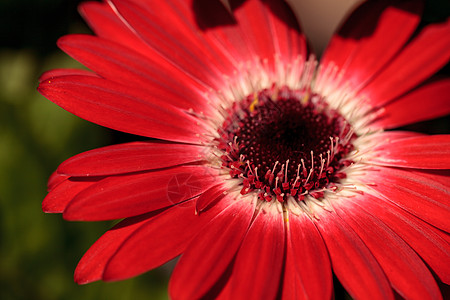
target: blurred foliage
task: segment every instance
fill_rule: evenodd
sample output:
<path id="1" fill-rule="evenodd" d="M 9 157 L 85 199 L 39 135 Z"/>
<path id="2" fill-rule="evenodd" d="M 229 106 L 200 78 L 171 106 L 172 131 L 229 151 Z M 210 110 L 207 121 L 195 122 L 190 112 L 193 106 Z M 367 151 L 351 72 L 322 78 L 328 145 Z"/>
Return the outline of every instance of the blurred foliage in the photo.
<path id="1" fill-rule="evenodd" d="M 81 286 L 73 283 L 73 272 L 81 256 L 100 235 L 112 225 L 108 222 L 88 223 L 73 223 L 64 221 L 60 215 L 45 215 L 41 209 L 41 203 L 46 194 L 46 180 L 62 161 L 77 153 L 116 142 L 124 138 L 118 137 L 109 130 L 82 120 L 65 111 L 44 98 L 36 91 L 39 75 L 52 68 L 83 67 L 55 47 L 56 40 L 64 34 L 71 33 L 90 32 L 76 12 L 77 1 L 57 0 L 34 1 L 1 0 L 0 5 L 0 96 L 0 200 L 0 255 L 0 300 L 31 299 L 167 299 L 167 284 L 170 268 L 163 267 L 133 279 L 111 283 L 99 282 Z"/>
<path id="2" fill-rule="evenodd" d="M 60 36 L 70 33 L 90 32 L 76 12 L 77 0 L 0 0 L 0 92 L 0 196 L 0 292 L 0 299 L 6 300 L 13 299 L 97 299 L 167 299 L 167 282 L 171 267 L 162 267 L 135 278 L 121 282 L 111 283 L 100 282 L 79 286 L 72 282 L 73 272 L 79 259 L 87 249 L 111 224 L 106 222 L 90 223 L 73 223 L 64 221 L 60 215 L 46 215 L 41 210 L 41 203 L 46 194 L 46 180 L 61 161 L 80 152 L 109 144 L 133 139 L 133 137 L 118 134 L 75 117 L 47 100 L 35 91 L 40 73 L 53 68 L 82 67 L 56 48 L 56 41 Z M 427 21 L 442 20 L 443 10 L 439 8 L 449 2 L 433 0 L 435 4 L 428 5 Z M 448 118 L 438 127 L 448 132 Z M 433 127 L 426 122 L 426 128 Z"/>

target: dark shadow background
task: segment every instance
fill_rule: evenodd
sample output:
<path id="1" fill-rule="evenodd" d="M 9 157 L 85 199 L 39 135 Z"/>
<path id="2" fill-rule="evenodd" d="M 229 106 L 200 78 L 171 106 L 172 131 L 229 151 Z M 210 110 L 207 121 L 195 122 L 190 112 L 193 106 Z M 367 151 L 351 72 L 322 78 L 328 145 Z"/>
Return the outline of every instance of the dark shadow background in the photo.
<path id="1" fill-rule="evenodd" d="M 167 283 L 171 267 L 162 267 L 133 279 L 115 283 L 96 282 L 82 287 L 73 283 L 73 272 L 81 256 L 100 235 L 112 225 L 108 222 L 88 223 L 65 222 L 60 215 L 45 215 L 41 209 L 41 202 L 46 194 L 46 181 L 59 163 L 77 153 L 113 143 L 129 141 L 141 138 L 115 132 L 84 121 L 68 113 L 45 99 L 35 91 L 40 73 L 53 68 L 82 67 L 56 48 L 55 41 L 61 36 L 68 33 L 90 33 L 77 12 L 78 0 L 0 0 L 0 206 L 0 300 L 15 299 L 167 299 Z M 450 5 L 447 0 L 435 0 L 427 2 L 424 24 L 439 21 L 449 16 Z M 441 119 L 408 126 L 406 129 L 430 133 L 449 133 L 449 118 Z M 448 66 L 440 72 L 449 74 Z M 336 299 L 345 294 L 340 289 Z"/>

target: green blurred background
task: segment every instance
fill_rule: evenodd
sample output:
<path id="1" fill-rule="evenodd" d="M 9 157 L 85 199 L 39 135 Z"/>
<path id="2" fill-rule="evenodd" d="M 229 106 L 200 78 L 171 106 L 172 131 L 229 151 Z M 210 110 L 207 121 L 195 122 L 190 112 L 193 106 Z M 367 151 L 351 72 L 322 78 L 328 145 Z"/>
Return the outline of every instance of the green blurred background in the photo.
<path id="1" fill-rule="evenodd" d="M 112 225 L 108 222 L 90 223 L 65 222 L 60 215 L 43 214 L 40 203 L 46 194 L 46 181 L 59 163 L 73 155 L 93 148 L 134 139 L 129 136 L 120 134 L 84 121 L 66 112 L 41 96 L 36 90 L 39 75 L 49 69 L 67 67 L 82 67 L 56 48 L 56 40 L 64 34 L 90 32 L 77 13 L 78 0 L 0 0 L 0 199 L 0 300 L 17 299 L 167 299 L 167 283 L 171 267 L 164 266 L 138 277 L 121 282 L 111 283 L 98 282 L 82 286 L 73 283 L 73 272 L 81 256 L 98 237 Z M 412 126 L 407 129 L 438 133 L 448 132 L 449 126 L 448 117 L 435 121 Z M 443 14 L 442 7 L 446 1 L 438 0 L 428 6 L 426 17 L 431 21 L 441 20 L 448 14 L 448 4 Z"/>
<path id="2" fill-rule="evenodd" d="M 41 203 L 46 194 L 46 182 L 49 176 L 62 161 L 80 152 L 113 143 L 120 142 L 128 138 L 101 127 L 82 120 L 68 113 L 44 98 L 36 90 L 38 79 L 41 73 L 52 68 L 82 67 L 56 47 L 56 40 L 64 34 L 90 32 L 77 13 L 77 4 L 82 1 L 70 0 L 0 0 L 0 257 L 0 300 L 19 299 L 167 299 L 167 282 L 170 271 L 166 266 L 133 279 L 111 283 L 98 282 L 82 286 L 73 283 L 73 273 L 79 259 L 88 248 L 111 224 L 107 222 L 91 223 L 65 222 L 60 215 L 44 214 L 41 209 Z"/>

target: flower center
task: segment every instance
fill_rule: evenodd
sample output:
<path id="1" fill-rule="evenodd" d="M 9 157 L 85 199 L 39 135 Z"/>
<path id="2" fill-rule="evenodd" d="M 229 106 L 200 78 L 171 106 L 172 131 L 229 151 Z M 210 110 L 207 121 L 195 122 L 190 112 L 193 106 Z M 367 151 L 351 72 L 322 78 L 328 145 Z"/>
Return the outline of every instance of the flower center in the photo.
<path id="1" fill-rule="evenodd" d="M 344 158 L 353 148 L 351 141 L 356 137 L 351 127 L 339 112 L 330 108 L 321 96 L 306 89 L 292 90 L 286 87 L 278 88 L 274 86 L 247 97 L 229 109 L 228 116 L 219 131 L 221 138 L 219 148 L 224 153 L 222 157 L 222 167 L 228 169 L 231 177 L 242 179 L 241 194 L 246 194 L 253 191 L 257 192 L 260 200 L 271 201 L 275 198 L 282 203 L 289 195 L 300 201 L 308 194 L 315 198 L 321 198 L 325 189 L 334 189 L 338 180 L 345 177 L 342 168 L 352 163 Z"/>

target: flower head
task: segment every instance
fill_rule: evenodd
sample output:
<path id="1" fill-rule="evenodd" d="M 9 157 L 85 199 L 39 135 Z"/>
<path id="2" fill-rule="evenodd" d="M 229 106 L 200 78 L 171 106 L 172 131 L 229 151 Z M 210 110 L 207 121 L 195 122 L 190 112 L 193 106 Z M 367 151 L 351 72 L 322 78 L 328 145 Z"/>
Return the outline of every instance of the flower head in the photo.
<path id="1" fill-rule="evenodd" d="M 81 5 L 81 12 L 97 35 L 67 35 L 57 42 L 63 50 L 92 70 L 53 70 L 42 75 L 38 89 L 44 96 L 69 111 L 89 121 L 118 130 L 151 138 L 147 141 L 115 145 L 85 152 L 63 162 L 49 181 L 49 193 L 43 203 L 43 211 L 63 213 L 64 219 L 89 221 L 124 219 L 101 237 L 87 252 L 76 269 L 75 279 L 78 283 L 129 278 L 156 267 L 180 255 L 169 286 L 173 299 L 221 298 L 240 299 L 308 298 L 331 299 L 333 272 L 353 298 L 392 299 L 395 292 L 407 299 L 440 299 L 441 295 L 436 280 L 450 284 L 449 203 L 450 135 L 429 136 L 405 131 L 384 131 L 404 125 L 445 115 L 450 112 L 450 79 L 430 77 L 449 61 L 450 53 L 450 22 L 430 25 L 417 32 L 422 6 L 420 1 L 368 1 L 356 10 L 333 38 L 319 63 L 309 51 L 304 37 L 292 13 L 283 1 L 267 0 L 230 1 L 227 8 L 218 1 L 175 0 L 161 1 L 111 0 L 104 3 L 89 2 Z"/>

